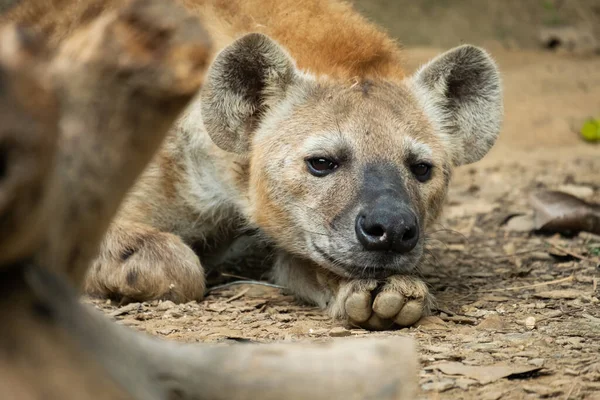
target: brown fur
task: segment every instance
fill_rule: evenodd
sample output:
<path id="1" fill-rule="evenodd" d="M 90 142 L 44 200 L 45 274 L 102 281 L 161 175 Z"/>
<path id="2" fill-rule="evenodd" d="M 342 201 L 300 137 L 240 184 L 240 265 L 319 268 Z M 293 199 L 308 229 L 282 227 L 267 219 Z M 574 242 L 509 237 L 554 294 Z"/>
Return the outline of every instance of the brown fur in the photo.
<path id="1" fill-rule="evenodd" d="M 246 227 L 259 228 L 262 236 L 277 249 L 273 277 L 302 298 L 326 308 L 330 314 L 372 328 L 413 324 L 431 301 L 425 285 L 411 275 L 422 259 L 425 231 L 440 214 L 453 167 L 478 160 L 489 150 L 498 135 L 502 108 L 499 76 L 492 60 L 481 50 L 466 45 L 443 54 L 409 78 L 402 71 L 400 48 L 391 38 L 340 0 L 180 0 L 186 8 L 201 19 L 212 38 L 216 52 L 199 99 L 181 117 L 153 161 L 130 194 L 102 246 L 101 253 L 87 278 L 87 293 L 143 300 L 161 298 L 183 301 L 202 298 L 204 289 L 203 267 L 190 247 L 197 243 L 228 243 L 235 234 Z M 392 192 L 417 216 L 420 232 L 418 245 L 408 254 L 384 255 L 363 250 L 355 237 L 354 222 L 361 209 L 373 207 L 363 196 L 376 175 L 383 179 L 382 187 L 396 182 Z M 54 45 L 118 1 L 29 0 L 0 18 L 36 25 Z M 317 178 L 307 173 L 306 157 L 330 157 L 341 165 L 331 176 Z M 424 161 L 433 165 L 431 179 L 424 183 L 416 180 L 410 167 Z M 395 306 L 380 313 L 381 303 Z M 369 293 L 377 287 L 381 289 L 376 299 Z"/>
<path id="2" fill-rule="evenodd" d="M 243 32 L 262 32 L 278 41 L 294 55 L 299 67 L 318 75 L 325 74 L 342 80 L 357 77 L 382 77 L 399 79 L 404 77 L 399 48 L 383 31 L 370 24 L 343 1 L 296 0 L 176 0 L 200 17 L 207 29 L 219 40 L 218 47 L 223 47 Z M 7 20 L 35 26 L 46 36 L 51 44 L 58 44 L 82 24 L 86 24 L 107 9 L 114 8 L 121 0 L 30 0 L 24 2 L 0 17 L 0 21 Z"/>

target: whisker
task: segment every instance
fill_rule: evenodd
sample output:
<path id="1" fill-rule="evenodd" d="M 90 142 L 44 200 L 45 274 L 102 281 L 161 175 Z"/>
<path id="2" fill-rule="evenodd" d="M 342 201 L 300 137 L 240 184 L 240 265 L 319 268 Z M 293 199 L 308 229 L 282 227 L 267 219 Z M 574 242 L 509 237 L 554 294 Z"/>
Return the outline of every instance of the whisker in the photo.
<path id="1" fill-rule="evenodd" d="M 466 243 L 470 243 L 470 241 L 468 237 L 462 233 L 458 231 L 451 229 L 447 228 L 439 223 L 436 223 L 441 226 L 442 226 L 442 229 L 440 229 L 433 231 L 428 232 L 429 235 L 436 233 L 442 232 L 446 232 L 453 233 L 461 237 Z"/>

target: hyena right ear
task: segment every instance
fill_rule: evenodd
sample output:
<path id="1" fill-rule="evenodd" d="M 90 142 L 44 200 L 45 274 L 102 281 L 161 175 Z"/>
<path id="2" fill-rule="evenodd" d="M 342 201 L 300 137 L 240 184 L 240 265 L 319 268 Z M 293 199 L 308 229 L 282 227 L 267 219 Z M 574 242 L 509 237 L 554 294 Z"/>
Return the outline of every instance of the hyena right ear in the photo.
<path id="1" fill-rule="evenodd" d="M 419 69 L 410 79 L 411 86 L 437 131 L 446 144 L 455 166 L 472 163 L 482 158 L 493 146 L 500 132 L 503 116 L 503 99 L 500 75 L 496 63 L 483 49 L 468 45 L 462 45 L 443 53 Z"/>
<path id="2" fill-rule="evenodd" d="M 249 150 L 252 134 L 267 110 L 285 97 L 287 91 L 297 76 L 296 68 L 292 59 L 282 47 L 263 34 L 251 33 L 242 37 L 226 48 L 217 56 L 210 68 L 201 93 L 202 119 L 207 132 L 215 144 L 226 151 L 242 154 Z"/>

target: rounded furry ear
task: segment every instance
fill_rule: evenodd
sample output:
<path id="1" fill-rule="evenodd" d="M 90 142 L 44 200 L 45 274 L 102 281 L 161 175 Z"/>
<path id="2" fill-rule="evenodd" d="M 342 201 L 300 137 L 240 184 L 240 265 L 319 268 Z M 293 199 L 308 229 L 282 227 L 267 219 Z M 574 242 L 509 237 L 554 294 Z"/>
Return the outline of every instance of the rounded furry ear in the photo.
<path id="1" fill-rule="evenodd" d="M 251 33 L 242 37 L 223 50 L 216 58 L 209 69 L 201 94 L 202 119 L 207 132 L 215 144 L 224 150 L 241 154 L 248 151 L 252 134 L 266 111 L 276 103 L 284 98 L 296 75 L 296 70 L 293 60 L 282 47 L 263 34 Z"/>
<path id="2" fill-rule="evenodd" d="M 469 45 L 463 45 L 450 50 L 435 58 L 416 72 L 409 81 L 418 99 L 437 131 L 443 137 L 452 156 L 455 166 L 472 163 L 481 159 L 493 146 L 500 132 L 503 114 L 501 82 L 498 68 L 490 56 L 482 49 Z"/>

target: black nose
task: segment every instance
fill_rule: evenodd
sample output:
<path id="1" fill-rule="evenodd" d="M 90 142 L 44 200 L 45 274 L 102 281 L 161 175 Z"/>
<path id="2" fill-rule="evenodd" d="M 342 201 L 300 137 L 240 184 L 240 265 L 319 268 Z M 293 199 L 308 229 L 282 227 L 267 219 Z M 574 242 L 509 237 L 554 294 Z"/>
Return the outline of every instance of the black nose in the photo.
<path id="1" fill-rule="evenodd" d="M 416 246 L 419 236 L 419 229 L 417 219 L 413 212 L 405 207 L 397 209 L 376 208 L 360 212 L 356 219 L 355 227 L 357 238 L 366 250 L 381 251 L 391 251 L 402 254 L 410 251 Z"/>

